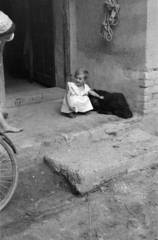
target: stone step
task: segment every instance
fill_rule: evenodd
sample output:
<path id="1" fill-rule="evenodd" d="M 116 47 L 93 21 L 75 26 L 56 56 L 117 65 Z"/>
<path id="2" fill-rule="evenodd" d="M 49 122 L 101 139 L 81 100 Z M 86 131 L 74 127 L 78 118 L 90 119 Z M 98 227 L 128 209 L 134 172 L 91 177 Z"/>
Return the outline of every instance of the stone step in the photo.
<path id="1" fill-rule="evenodd" d="M 8 134 L 8 135 L 14 143 L 17 148 L 18 152 L 17 158 L 19 169 L 23 171 L 25 169 L 33 166 L 43 162 L 43 157 L 48 153 L 52 151 L 55 152 L 59 152 L 63 149 L 71 148 L 75 148 L 75 146 L 87 145 L 90 142 L 94 142 L 103 141 L 109 139 L 112 137 L 119 136 L 126 132 L 136 128 L 141 118 L 136 115 L 132 119 L 110 122 L 103 123 L 101 124 L 95 120 L 100 118 L 100 114 L 98 117 L 97 113 L 92 114 L 86 118 L 86 130 L 84 125 L 81 124 L 81 119 L 75 119 L 80 126 L 78 130 L 74 126 L 77 122 L 68 122 L 71 124 L 71 128 L 67 125 L 66 121 L 68 119 L 63 119 L 64 122 L 57 118 L 52 121 L 52 117 L 47 123 L 49 127 L 49 121 L 54 122 L 55 129 L 59 128 L 59 131 L 55 131 L 54 128 L 49 129 L 42 128 L 42 123 L 40 129 L 33 128 L 32 134 L 25 131 L 18 135 Z M 94 117 L 95 126 L 90 124 L 89 119 L 90 117 Z M 66 125 L 70 132 L 65 131 Z M 35 124 L 38 119 L 35 119 Z M 63 130 L 63 124 L 65 125 Z M 46 126 L 46 124 L 43 125 Z"/>
<path id="2" fill-rule="evenodd" d="M 40 89 L 39 90 L 33 91 L 19 92 L 21 93 L 11 94 L 9 95 L 6 100 L 6 108 L 10 108 L 17 107 L 25 105 L 38 103 L 40 102 L 53 101 L 59 99 L 63 99 L 65 93 L 65 89 L 60 88 L 56 87 L 52 88 Z"/>
<path id="3" fill-rule="evenodd" d="M 60 148 L 60 151 L 55 151 L 55 149 L 46 154 L 44 158 L 45 162 L 54 170 L 59 173 L 65 176 L 76 189 L 79 193 L 84 194 L 94 189 L 99 185 L 108 180 L 123 173 L 127 173 L 133 171 L 142 169 L 146 167 L 154 164 L 158 164 L 158 152 L 157 148 L 158 144 L 158 138 L 136 128 L 129 131 L 125 131 L 121 134 L 117 134 L 114 129 L 111 132 L 111 134 L 101 134 L 105 136 L 101 138 L 95 138 L 93 137 L 90 139 L 78 142 L 78 144 L 73 144 L 73 141 L 63 147 Z"/>

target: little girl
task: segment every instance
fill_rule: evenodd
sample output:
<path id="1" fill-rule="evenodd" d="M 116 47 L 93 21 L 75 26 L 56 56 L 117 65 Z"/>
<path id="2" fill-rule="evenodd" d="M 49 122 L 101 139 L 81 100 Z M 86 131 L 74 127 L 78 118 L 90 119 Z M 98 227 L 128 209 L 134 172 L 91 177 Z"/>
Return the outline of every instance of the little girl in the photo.
<path id="1" fill-rule="evenodd" d="M 85 83 L 88 78 L 89 74 L 87 70 L 83 69 L 77 69 L 74 75 L 75 79 L 75 82 L 68 82 L 67 85 L 67 91 L 63 100 L 62 106 L 61 108 L 61 112 L 66 114 L 67 117 L 71 118 L 75 118 L 76 116 L 75 112 L 76 113 L 79 112 L 84 113 L 93 109 L 92 105 L 88 96 L 88 94 L 95 96 L 101 99 L 105 98 L 104 97 L 99 95 L 95 92 L 91 90 L 89 86 Z"/>

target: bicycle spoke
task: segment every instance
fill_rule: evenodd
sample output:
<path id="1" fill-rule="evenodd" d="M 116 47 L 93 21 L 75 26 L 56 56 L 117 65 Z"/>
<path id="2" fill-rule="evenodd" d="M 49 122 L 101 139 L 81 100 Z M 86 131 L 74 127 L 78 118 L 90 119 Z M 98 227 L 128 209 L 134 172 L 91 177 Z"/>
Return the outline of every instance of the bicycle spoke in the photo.
<path id="1" fill-rule="evenodd" d="M 9 188 L 4 185 L 0 183 L 0 187 L 1 186 L 4 188 L 9 190 L 11 188 Z"/>
<path id="2" fill-rule="evenodd" d="M 0 166 L 7 165 L 11 165 L 11 162 L 9 160 L 5 160 L 0 162 Z M 8 163 L 3 163 L 3 162 L 7 162 Z"/>
<path id="3" fill-rule="evenodd" d="M 5 197 L 6 195 L 1 189 L 0 191 Z"/>
<path id="4" fill-rule="evenodd" d="M 5 156 L 3 156 L 2 160 L 0 156 L 0 162 L 7 161 L 5 160 L 9 160 L 10 159 Z"/>
<path id="5" fill-rule="evenodd" d="M 7 183 L 11 183 L 11 180 L 6 181 L 5 179 L 5 181 L 3 180 L 1 181 L 0 179 L 0 184 L 2 182 Z"/>
<path id="6" fill-rule="evenodd" d="M 0 174 L 2 174 L 2 173 L 7 171 L 10 170 L 11 172 L 11 169 L 3 168 L 2 170 L 1 168 Z"/>
<path id="7" fill-rule="evenodd" d="M 10 176 L 0 176 L 0 179 L 7 178 L 11 178 L 12 179 L 14 177 Z"/>

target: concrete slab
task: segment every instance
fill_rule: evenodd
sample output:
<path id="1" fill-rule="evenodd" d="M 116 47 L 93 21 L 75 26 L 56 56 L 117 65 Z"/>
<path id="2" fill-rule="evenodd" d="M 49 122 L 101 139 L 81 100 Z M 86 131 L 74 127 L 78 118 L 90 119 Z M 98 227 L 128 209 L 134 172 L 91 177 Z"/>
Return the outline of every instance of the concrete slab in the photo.
<path id="1" fill-rule="evenodd" d="M 49 153 L 45 155 L 45 160 L 55 171 L 59 172 L 65 176 L 76 189 L 79 193 L 83 194 L 92 190 L 104 182 L 118 175 L 123 173 L 141 169 L 153 164 L 158 164 L 158 152 L 157 148 L 158 144 L 158 138 L 142 131 L 138 129 L 134 129 L 127 132 L 122 132 L 122 134 L 111 134 L 107 137 L 101 140 L 94 140 L 94 138 L 89 139 L 85 141 L 78 143 L 78 145 L 70 144 L 64 147 L 60 148 L 60 151 L 56 151 L 54 150 Z"/>
<path id="2" fill-rule="evenodd" d="M 64 93 L 62 89 L 55 88 L 53 94 L 52 89 L 46 91 L 45 100 L 42 96 L 43 101 L 28 105 L 26 104 L 27 94 L 24 102 L 15 105 L 18 107 L 8 108 L 9 116 L 8 121 L 11 125 L 24 128 L 23 132 L 15 134 L 11 133 L 7 134 L 14 143 L 18 150 L 17 160 L 19 168 L 22 172 L 27 168 L 35 166 L 43 161 L 44 155 L 47 163 L 57 171 L 65 175 L 81 194 L 91 190 L 103 181 L 107 180 L 112 177 L 123 172 L 133 170 L 157 162 L 157 152 L 155 156 L 151 150 L 158 138 L 143 133 L 139 134 L 137 129 L 133 134 L 137 140 L 131 143 L 131 135 L 125 136 L 137 128 L 141 119 L 140 115 L 135 114 L 133 118 L 125 120 L 112 115 L 100 115 L 93 111 L 86 115 L 80 114 L 74 119 L 67 118 L 60 113 L 61 106 Z M 31 92 L 27 99 L 37 99 Z M 134 151 L 138 148 L 141 153 L 139 157 L 138 151 Z M 142 137 L 142 142 L 140 142 L 140 134 Z M 142 150 L 147 148 L 147 152 Z M 115 142 L 118 145 L 115 148 Z M 52 101 L 52 99 L 59 99 Z M 149 146 L 147 139 L 149 140 Z"/>
<path id="3" fill-rule="evenodd" d="M 7 120 L 11 125 L 24 128 L 24 132 L 13 134 L 14 133 L 7 134 L 15 144 L 18 150 L 18 154 L 17 158 L 19 167 L 21 170 L 39 163 L 43 161 L 43 156 L 50 150 L 54 150 L 58 149 L 60 151 L 61 148 L 70 144 L 78 144 L 78 142 L 83 142 L 87 139 L 91 139 L 98 140 L 106 138 L 111 134 L 115 132 L 120 133 L 129 129 L 134 128 L 141 119 L 140 116 L 136 115 L 131 119 L 124 120 L 115 116 L 109 115 L 102 115 L 92 112 L 88 115 L 78 115 L 75 119 L 71 119 L 64 117 L 66 116 L 61 115 L 60 110 L 62 101 L 60 98 L 59 100 L 42 102 L 34 104 L 26 105 L 21 106 L 12 108 L 8 108 L 9 117 Z M 58 91 L 56 88 L 56 95 L 58 95 Z"/>

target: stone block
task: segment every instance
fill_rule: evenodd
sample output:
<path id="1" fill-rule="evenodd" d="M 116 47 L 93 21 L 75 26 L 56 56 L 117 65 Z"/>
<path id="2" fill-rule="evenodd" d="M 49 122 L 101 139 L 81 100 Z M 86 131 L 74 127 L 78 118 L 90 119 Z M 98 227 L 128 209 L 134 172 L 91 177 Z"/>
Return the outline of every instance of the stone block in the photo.
<path id="1" fill-rule="evenodd" d="M 158 85 L 158 78 L 156 78 L 154 82 L 155 82 L 155 85 Z"/>
<path id="2" fill-rule="evenodd" d="M 140 102 L 139 107 L 142 109 L 146 109 L 150 108 L 150 109 L 154 107 L 158 106 L 158 99 L 153 99 L 155 100 L 152 100 L 148 102 Z"/>
<path id="3" fill-rule="evenodd" d="M 127 69 L 123 71 L 123 75 L 128 78 L 130 78 L 138 80 L 139 78 L 139 71 L 132 70 L 130 69 L 131 70 Z"/>
<path id="4" fill-rule="evenodd" d="M 146 80 L 156 80 L 154 79 L 158 78 L 158 71 L 143 72 L 140 71 L 139 74 L 139 79 Z"/>
<path id="5" fill-rule="evenodd" d="M 59 152 L 51 152 L 45 155 L 44 159 L 55 171 L 65 176 L 69 181 L 76 189 L 76 190 L 82 194 L 84 194 L 94 189 L 99 185 L 106 181 L 107 181 L 120 174 L 142 169 L 153 164 L 158 163 L 158 151 L 154 151 L 157 149 L 158 141 L 157 137 L 153 136 L 138 129 L 135 129 L 129 132 L 126 132 L 120 136 L 114 136 L 104 141 L 92 141 L 83 146 L 75 146 L 71 148 L 63 149 Z"/>
<path id="6" fill-rule="evenodd" d="M 142 102 L 148 102 L 152 100 L 153 96 L 152 94 L 147 94 L 149 95 L 139 95 L 139 101 Z"/>
<path id="7" fill-rule="evenodd" d="M 154 93 L 158 93 L 158 85 L 156 85 L 149 87 L 145 88 L 141 87 L 139 89 L 140 94 L 143 95 L 148 95 Z"/>
<path id="8" fill-rule="evenodd" d="M 141 80 L 143 79 L 139 80 L 138 85 L 139 83 L 139 86 L 144 88 L 147 87 L 154 86 L 155 82 L 154 80 Z"/>
<path id="9" fill-rule="evenodd" d="M 155 114 L 158 110 L 158 108 L 156 105 L 155 107 L 146 109 L 143 109 L 141 110 L 143 115 L 153 114 L 155 111 Z"/>
<path id="10" fill-rule="evenodd" d="M 152 100 L 158 99 L 158 93 L 154 93 L 152 98 L 154 99 Z"/>

